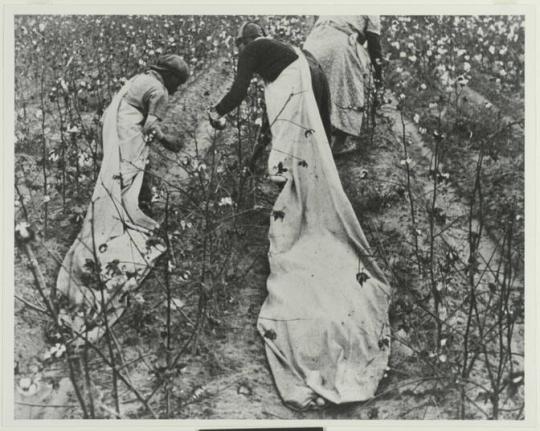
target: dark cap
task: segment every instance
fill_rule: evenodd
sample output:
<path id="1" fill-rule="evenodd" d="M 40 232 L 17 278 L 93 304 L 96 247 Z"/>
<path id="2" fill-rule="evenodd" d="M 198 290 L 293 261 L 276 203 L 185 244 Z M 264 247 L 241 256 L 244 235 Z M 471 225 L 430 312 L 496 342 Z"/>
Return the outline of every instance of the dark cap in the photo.
<path id="1" fill-rule="evenodd" d="M 167 54 L 159 57 L 155 65 L 149 67 L 154 70 L 161 71 L 171 72 L 178 76 L 181 80 L 183 82 L 187 81 L 189 74 L 189 70 L 188 66 L 184 60 L 179 55 L 171 54 Z"/>
<path id="2" fill-rule="evenodd" d="M 240 27 L 238 31 L 237 37 L 236 39 L 237 43 L 243 39 L 250 38 L 254 38 L 266 36 L 264 29 L 258 24 L 253 22 L 244 22 Z"/>

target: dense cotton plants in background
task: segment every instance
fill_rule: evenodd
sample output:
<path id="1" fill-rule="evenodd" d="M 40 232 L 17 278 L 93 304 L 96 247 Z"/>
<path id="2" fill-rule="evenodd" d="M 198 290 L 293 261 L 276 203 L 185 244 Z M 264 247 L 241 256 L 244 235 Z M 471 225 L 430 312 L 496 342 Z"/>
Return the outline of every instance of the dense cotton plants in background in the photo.
<path id="1" fill-rule="evenodd" d="M 476 158 L 471 156 L 481 150 L 485 156 L 484 175 L 481 180 L 486 201 L 485 218 L 491 230 L 498 230 L 499 221 L 513 212 L 522 217 L 524 212 L 523 189 L 524 183 L 523 172 L 523 103 L 514 109 L 505 102 L 507 98 L 523 101 L 524 84 L 524 18 L 520 16 L 474 16 L 456 17 L 385 17 L 385 44 L 388 84 L 401 99 L 401 106 L 409 118 L 413 119 L 426 140 L 433 144 L 439 135 L 445 137 L 439 148 L 441 163 L 451 173 L 459 187 L 470 188 Z M 485 98 L 487 88 L 495 89 L 495 93 Z M 521 229 L 519 242 L 523 243 L 523 233 Z"/>
<path id="2" fill-rule="evenodd" d="M 521 353 L 514 342 L 523 323 L 523 259 L 524 233 L 523 108 L 518 101 L 516 111 L 505 109 L 506 99 L 523 100 L 524 17 L 421 17 L 384 17 L 384 41 L 386 61 L 386 84 L 397 97 L 385 101 L 396 105 L 403 130 L 398 142 L 402 150 L 400 166 L 404 172 L 406 194 L 410 212 L 408 235 L 411 257 L 399 260 L 400 265 L 412 265 L 418 272 L 402 284 L 415 299 L 413 307 L 417 312 L 409 315 L 411 303 L 404 297 L 397 298 L 394 304 L 402 327 L 432 328 L 426 333 L 415 331 L 418 352 L 433 369 L 438 388 L 448 394 L 455 391 L 460 399 L 458 413 L 461 418 L 473 417 L 477 414 L 498 418 L 507 414 L 521 416 L 524 404 L 514 403 L 514 397 L 523 380 Z M 407 131 L 412 126 L 428 146 L 430 162 L 427 169 L 410 154 L 418 154 Z M 445 203 L 457 191 L 468 211 L 460 213 Z M 495 93 L 485 92 L 486 84 L 496 89 Z M 483 410 L 486 403 L 491 405 L 491 411 Z"/>

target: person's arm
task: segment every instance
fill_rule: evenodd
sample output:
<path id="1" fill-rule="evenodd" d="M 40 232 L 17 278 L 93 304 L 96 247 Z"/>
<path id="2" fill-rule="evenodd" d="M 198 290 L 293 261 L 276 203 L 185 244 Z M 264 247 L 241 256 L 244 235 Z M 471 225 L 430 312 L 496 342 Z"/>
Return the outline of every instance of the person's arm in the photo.
<path id="1" fill-rule="evenodd" d="M 244 50 L 239 57 L 236 77 L 230 90 L 215 107 L 215 110 L 219 116 L 223 116 L 239 106 L 246 96 L 255 68 L 256 58 L 254 54 L 254 49 L 256 46 L 252 42 L 246 46 Z"/>
<path id="2" fill-rule="evenodd" d="M 167 103 L 168 103 L 168 95 L 166 89 L 161 86 L 155 85 L 150 88 L 143 96 L 143 102 L 147 108 L 147 115 L 145 123 L 143 126 L 143 134 L 152 136 L 169 151 L 178 152 L 184 146 L 182 139 L 162 131 L 161 123 L 165 115 Z"/>
<path id="3" fill-rule="evenodd" d="M 382 53 L 379 34 L 374 33 L 366 30 L 367 49 L 374 69 L 375 84 L 379 87 L 382 83 Z"/>
<path id="4" fill-rule="evenodd" d="M 147 131 L 155 124 L 163 120 L 164 119 L 168 102 L 168 95 L 167 91 L 160 82 L 152 80 L 153 81 L 146 81 L 148 86 L 142 97 L 142 101 L 146 114 L 146 120 L 143 128 L 143 132 Z"/>

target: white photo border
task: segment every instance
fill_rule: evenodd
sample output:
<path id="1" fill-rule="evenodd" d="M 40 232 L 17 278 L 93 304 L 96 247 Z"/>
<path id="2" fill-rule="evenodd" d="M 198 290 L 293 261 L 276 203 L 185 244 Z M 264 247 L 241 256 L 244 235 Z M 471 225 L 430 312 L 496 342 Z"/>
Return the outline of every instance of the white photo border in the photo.
<path id="1" fill-rule="evenodd" d="M 282 0 L 264 4 L 246 0 L 238 0 L 230 3 L 202 0 L 195 2 L 161 0 L 158 4 L 113 0 L 114 4 L 105 0 L 87 2 L 43 1 L 2 2 L 3 16 L 2 97 L 2 141 L 0 145 L 2 164 L 0 189 L 3 205 L 0 215 L 3 230 L 1 276 L 2 353 L 0 357 L 1 373 L 1 396 L 0 429 L 11 430 L 57 429 L 106 430 L 170 429 L 191 431 L 209 429 L 259 428 L 322 427 L 327 431 L 351 430 L 454 429 L 514 429 L 527 430 L 540 429 L 538 410 L 539 398 L 540 367 L 535 367 L 536 359 L 540 357 L 540 343 L 536 343 L 538 331 L 536 283 L 540 281 L 540 222 L 536 186 L 540 186 L 540 152 L 537 144 L 540 140 L 538 113 L 539 92 L 537 86 L 540 56 L 536 25 L 540 17 L 540 10 L 533 1 L 477 1 L 473 4 L 451 4 L 447 2 L 427 1 L 380 0 L 376 1 L 342 0 L 336 3 L 304 0 Z M 157 14 L 178 15 L 201 14 L 240 14 L 244 15 L 287 14 L 315 15 L 330 14 L 431 15 L 525 15 L 525 251 L 525 421 L 464 421 L 334 420 L 303 420 L 293 421 L 271 420 L 69 420 L 14 420 L 13 382 L 14 344 L 14 206 L 14 16 L 18 14 L 101 14 Z"/>

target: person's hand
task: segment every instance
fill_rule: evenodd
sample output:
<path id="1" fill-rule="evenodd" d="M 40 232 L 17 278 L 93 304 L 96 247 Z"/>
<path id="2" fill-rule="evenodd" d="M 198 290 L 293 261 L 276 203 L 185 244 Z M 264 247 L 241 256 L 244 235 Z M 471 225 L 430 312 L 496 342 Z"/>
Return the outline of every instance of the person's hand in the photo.
<path id="1" fill-rule="evenodd" d="M 219 115 L 214 108 L 212 108 L 208 110 L 208 116 L 210 124 L 214 129 L 219 130 L 223 130 L 226 126 L 226 120 L 222 117 L 219 116 Z"/>
<path id="2" fill-rule="evenodd" d="M 148 120 L 143 128 L 143 134 L 145 142 L 149 144 L 155 141 L 160 142 L 164 138 L 164 134 L 161 129 L 159 121 L 152 120 L 150 123 Z"/>

